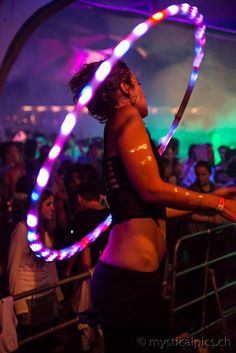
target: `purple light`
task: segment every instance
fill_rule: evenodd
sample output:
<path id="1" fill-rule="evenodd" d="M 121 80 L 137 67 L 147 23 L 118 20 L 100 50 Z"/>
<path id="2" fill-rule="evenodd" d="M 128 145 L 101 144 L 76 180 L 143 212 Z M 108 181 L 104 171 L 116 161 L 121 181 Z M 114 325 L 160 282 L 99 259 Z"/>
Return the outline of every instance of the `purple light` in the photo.
<path id="1" fill-rule="evenodd" d="M 203 16 L 204 15 L 200 14 L 195 18 L 194 23 L 194 24 L 198 26 L 202 25 L 203 21 Z"/>
<path id="2" fill-rule="evenodd" d="M 190 11 L 189 19 L 194 20 L 198 14 L 198 10 L 197 7 L 192 7 Z"/>
<path id="3" fill-rule="evenodd" d="M 195 31 L 195 40 L 198 41 L 202 39 L 205 35 L 205 31 L 206 27 L 204 26 L 200 27 Z"/>

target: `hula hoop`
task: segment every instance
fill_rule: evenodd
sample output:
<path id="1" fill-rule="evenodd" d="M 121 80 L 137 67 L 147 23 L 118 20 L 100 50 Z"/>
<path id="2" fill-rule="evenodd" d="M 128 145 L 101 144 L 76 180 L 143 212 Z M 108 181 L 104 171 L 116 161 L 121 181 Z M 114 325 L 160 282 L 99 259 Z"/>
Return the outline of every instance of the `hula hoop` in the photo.
<path id="1" fill-rule="evenodd" d="M 63 148 L 68 136 L 78 122 L 79 114 L 94 96 L 97 89 L 109 74 L 114 66 L 127 52 L 136 41 L 146 33 L 152 27 L 169 17 L 177 15 L 187 17 L 195 26 L 195 53 L 193 63 L 193 67 L 183 99 L 169 131 L 163 139 L 158 153 L 162 154 L 166 148 L 182 117 L 197 79 L 200 65 L 204 56 L 205 34 L 206 25 L 205 27 L 203 16 L 196 7 L 193 7 L 185 3 L 183 4 L 170 6 L 163 10 L 153 14 L 145 21 L 137 25 L 114 49 L 111 56 L 99 66 L 92 79 L 83 89 L 80 95 L 77 103 L 73 111 L 67 114 L 61 126 L 60 131 L 54 144 L 50 151 L 46 161 L 41 168 L 37 177 L 37 181 L 31 196 L 31 206 L 27 216 L 27 222 L 28 230 L 27 237 L 30 247 L 37 257 L 43 258 L 46 261 L 63 260 L 72 256 L 76 253 L 81 251 L 87 246 L 94 241 L 108 228 L 111 223 L 111 214 L 90 233 L 81 240 L 70 246 L 59 250 L 49 249 L 43 244 L 37 231 L 38 221 L 38 213 L 37 206 L 42 192 L 47 185 L 52 169 Z"/>

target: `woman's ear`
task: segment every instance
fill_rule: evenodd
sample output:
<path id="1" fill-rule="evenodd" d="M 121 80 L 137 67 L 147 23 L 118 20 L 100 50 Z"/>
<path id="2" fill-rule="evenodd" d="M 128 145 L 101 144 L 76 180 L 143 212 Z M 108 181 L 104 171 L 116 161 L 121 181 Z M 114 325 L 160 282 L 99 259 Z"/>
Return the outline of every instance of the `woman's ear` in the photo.
<path id="1" fill-rule="evenodd" d="M 125 82 L 121 82 L 120 86 L 120 90 L 123 95 L 127 98 L 131 97 L 130 96 L 130 89 L 131 89 L 130 85 L 126 84 Z"/>

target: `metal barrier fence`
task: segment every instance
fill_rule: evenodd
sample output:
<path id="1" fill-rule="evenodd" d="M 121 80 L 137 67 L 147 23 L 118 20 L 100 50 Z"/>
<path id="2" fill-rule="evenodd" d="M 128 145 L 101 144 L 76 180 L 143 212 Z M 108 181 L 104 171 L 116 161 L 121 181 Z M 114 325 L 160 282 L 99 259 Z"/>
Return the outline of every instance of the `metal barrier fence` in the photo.
<path id="1" fill-rule="evenodd" d="M 195 336 L 202 332 L 204 332 L 208 329 L 221 322 L 223 326 L 224 330 L 226 330 L 226 326 L 225 319 L 236 313 L 236 298 L 235 300 L 235 304 L 225 310 L 223 308 L 219 294 L 228 289 L 236 285 L 236 268 L 235 271 L 235 279 L 219 287 L 217 287 L 214 269 L 210 267 L 222 261 L 234 258 L 236 255 L 236 251 L 231 251 L 221 256 L 210 259 L 209 256 L 209 248 L 211 245 L 211 240 L 219 235 L 225 234 L 224 232 L 232 230 L 236 234 L 236 223 L 230 223 L 214 228 L 181 237 L 176 243 L 174 251 L 173 262 L 171 266 L 171 279 L 172 284 L 171 297 L 171 316 L 172 328 L 175 329 L 175 320 L 176 314 L 182 310 L 190 307 L 197 303 L 202 302 L 203 306 L 202 313 L 201 327 L 195 328 L 195 330 L 186 334 L 186 338 Z M 201 236 L 208 237 L 209 241 L 205 256 L 205 261 L 194 266 L 178 271 L 178 260 L 180 257 L 180 247 L 190 240 L 196 239 Z M 192 274 L 191 275 L 194 279 L 194 272 L 200 269 L 204 270 L 203 294 L 180 305 L 176 305 L 176 296 L 177 282 L 181 277 Z M 213 296 L 214 294 L 215 296 L 219 314 L 219 318 L 207 324 L 206 323 L 206 299 Z M 213 290 L 208 291 L 208 280 L 210 280 Z"/>
<path id="2" fill-rule="evenodd" d="M 211 269 L 210 266 L 226 259 L 232 258 L 236 256 L 236 251 L 232 251 L 228 253 L 213 259 L 206 259 L 206 261 L 197 265 L 183 270 L 177 271 L 178 265 L 179 250 L 181 245 L 185 242 L 203 235 L 213 237 L 227 230 L 232 229 L 233 232 L 236 228 L 236 224 L 228 224 L 204 231 L 184 236 L 176 242 L 170 276 L 172 285 L 170 298 L 171 304 L 171 315 L 172 327 L 175 327 L 175 319 L 176 313 L 199 302 L 204 302 L 208 298 L 215 295 L 220 316 L 220 318 L 207 324 L 206 323 L 205 312 L 202 313 L 202 325 L 194 331 L 184 337 L 187 338 L 195 336 L 220 322 L 222 322 L 225 329 L 225 319 L 236 313 L 236 299 L 235 301 L 235 305 L 225 310 L 223 310 L 219 295 L 219 293 L 236 285 L 236 280 L 230 282 L 218 288 L 217 288 L 215 279 L 214 270 Z M 176 305 L 176 287 L 178 279 L 188 274 L 192 274 L 199 269 L 205 269 L 204 292 L 199 296 L 180 305 Z M 46 287 L 41 287 L 14 296 L 14 301 L 25 298 L 30 296 L 32 298 L 37 294 L 77 281 L 82 281 L 91 277 L 90 271 L 57 282 Z M 19 342 L 19 346 L 26 344 L 48 335 L 69 326 L 79 324 L 80 320 L 79 316 L 75 312 L 75 317 L 41 332 L 31 335 Z M 207 275 L 210 277 L 213 288 L 213 290 L 207 292 L 206 279 Z"/>
<path id="3" fill-rule="evenodd" d="M 61 287 L 67 284 L 78 281 L 82 281 L 87 279 L 91 277 L 91 273 L 89 272 L 85 272 L 85 273 L 77 275 L 71 277 L 57 282 L 47 286 L 38 287 L 38 288 L 21 293 L 14 296 L 14 301 L 16 301 L 24 298 L 31 297 L 31 300 L 33 300 L 33 297 L 38 294 L 59 287 Z M 62 329 L 70 326 L 75 325 L 80 323 L 80 319 L 77 312 L 77 315 L 75 312 L 75 318 L 66 321 L 57 325 L 52 326 L 49 328 L 43 331 L 29 336 L 19 341 L 19 347 L 27 343 L 29 343 L 38 339 L 49 335 Z"/>

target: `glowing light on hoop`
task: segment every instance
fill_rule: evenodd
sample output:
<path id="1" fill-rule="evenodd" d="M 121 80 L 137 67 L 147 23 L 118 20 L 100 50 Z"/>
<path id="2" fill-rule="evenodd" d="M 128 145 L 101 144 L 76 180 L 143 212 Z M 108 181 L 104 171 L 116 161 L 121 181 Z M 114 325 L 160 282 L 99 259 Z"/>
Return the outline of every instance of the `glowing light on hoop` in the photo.
<path id="1" fill-rule="evenodd" d="M 205 43 L 205 28 L 203 16 L 197 8 L 185 3 L 178 5 L 172 5 L 163 10 L 156 13 L 151 16 L 145 21 L 136 26 L 128 36 L 126 37 L 115 47 L 111 56 L 99 66 L 92 79 L 83 89 L 78 99 L 76 106 L 73 111 L 66 116 L 62 124 L 60 131 L 54 144 L 50 151 L 46 161 L 40 170 L 37 178 L 37 182 L 31 196 L 31 207 L 27 217 L 27 223 L 28 229 L 27 238 L 30 246 L 37 256 L 42 258 L 46 261 L 62 260 L 70 257 L 76 253 L 81 251 L 87 246 L 94 241 L 108 228 L 111 223 L 111 214 L 97 227 L 80 241 L 66 248 L 59 250 L 49 249 L 43 244 L 37 231 L 38 221 L 38 215 L 37 204 L 43 189 L 47 186 L 51 171 L 69 135 L 77 123 L 80 113 L 93 97 L 95 94 L 96 90 L 107 77 L 118 60 L 124 56 L 133 44 L 153 26 L 162 21 L 168 17 L 177 15 L 186 17 L 196 26 L 195 35 L 195 52 L 192 72 L 183 99 L 170 129 L 166 136 L 162 140 L 158 153 L 162 154 L 166 148 L 183 115 L 196 81 L 200 65 L 204 54 L 203 50 Z"/>

